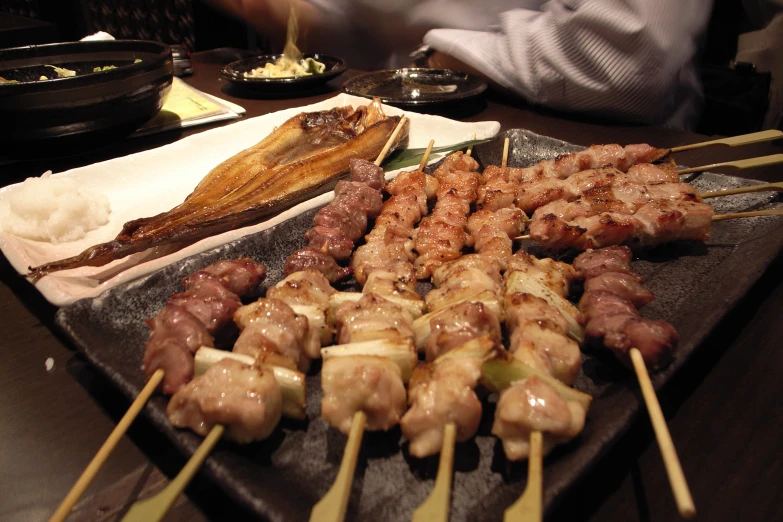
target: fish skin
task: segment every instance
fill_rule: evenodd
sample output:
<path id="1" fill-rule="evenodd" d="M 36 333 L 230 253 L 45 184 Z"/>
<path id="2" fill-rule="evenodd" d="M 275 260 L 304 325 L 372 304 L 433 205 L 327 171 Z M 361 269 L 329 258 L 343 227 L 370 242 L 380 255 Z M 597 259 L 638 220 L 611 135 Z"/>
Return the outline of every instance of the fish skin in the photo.
<path id="1" fill-rule="evenodd" d="M 337 181 L 349 171 L 349 162 L 351 158 L 375 159 L 396 127 L 400 117 L 389 117 L 371 125 L 351 140 L 325 148 L 301 159 L 272 167 L 263 171 L 263 179 L 252 185 L 255 189 L 237 193 L 236 197 L 210 211 L 199 214 L 196 218 L 183 221 L 170 222 L 167 226 L 156 228 L 156 233 L 134 234 L 127 224 L 114 240 L 93 246 L 76 256 L 31 268 L 26 277 L 33 283 L 50 273 L 86 266 L 102 266 L 114 260 L 164 244 L 176 244 L 181 248 L 206 237 L 252 224 L 308 198 L 332 188 Z M 408 135 L 409 119 L 399 135 L 395 146 Z"/>
<path id="2" fill-rule="evenodd" d="M 134 220 L 125 224 L 121 233 L 124 237 L 139 237 L 149 234 L 157 234 L 158 230 L 189 219 L 201 209 L 215 205 L 224 198 L 229 196 L 254 177 L 266 169 L 300 159 L 340 141 L 347 141 L 364 130 L 361 124 L 364 111 L 360 108 L 355 111 L 350 107 L 341 107 L 313 113 L 301 113 L 291 118 L 260 142 L 228 159 L 213 169 L 197 186 L 182 204 L 156 216 Z M 347 126 L 347 130 L 340 129 L 340 122 Z M 331 140 L 329 134 L 335 135 Z"/>

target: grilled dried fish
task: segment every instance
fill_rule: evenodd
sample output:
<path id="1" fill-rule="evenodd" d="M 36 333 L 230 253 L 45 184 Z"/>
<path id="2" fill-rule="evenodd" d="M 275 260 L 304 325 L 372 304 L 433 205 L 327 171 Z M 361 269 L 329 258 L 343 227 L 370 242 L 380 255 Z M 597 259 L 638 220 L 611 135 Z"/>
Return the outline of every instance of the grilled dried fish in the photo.
<path id="1" fill-rule="evenodd" d="M 211 171 L 181 205 L 163 214 L 126 223 L 119 235 L 112 241 L 94 246 L 73 257 L 32 268 L 27 277 L 33 282 L 51 273 L 83 266 L 101 266 L 120 258 L 158 246 L 175 244 L 180 248 L 206 237 L 252 224 L 332 187 L 341 176 L 348 172 L 350 158 L 374 159 L 381 151 L 399 121 L 400 117 L 386 117 L 375 100 L 369 107 L 360 107 L 354 112 L 350 107 L 297 115 L 255 146 L 230 158 Z M 407 134 L 407 124 L 396 141 L 404 139 Z"/>

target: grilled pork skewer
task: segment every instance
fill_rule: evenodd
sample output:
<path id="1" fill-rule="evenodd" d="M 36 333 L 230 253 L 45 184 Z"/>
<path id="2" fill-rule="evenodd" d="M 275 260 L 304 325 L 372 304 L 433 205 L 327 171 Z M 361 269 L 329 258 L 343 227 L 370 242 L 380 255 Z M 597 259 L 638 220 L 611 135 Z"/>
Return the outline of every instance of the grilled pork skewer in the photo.
<path id="1" fill-rule="evenodd" d="M 657 369 L 669 362 L 677 340 L 677 333 L 671 325 L 663 321 L 653 321 L 641 318 L 636 308 L 649 302 L 654 296 L 641 285 L 642 278 L 633 272 L 629 265 L 633 255 L 629 248 L 615 246 L 581 253 L 574 261 L 578 276 L 584 279 L 585 292 L 580 301 L 579 306 L 583 313 L 588 338 L 609 349 L 621 360 L 633 367 L 637 375 L 660 448 L 679 511 L 684 518 L 692 518 L 695 514 L 695 507 L 668 429 L 650 380 L 647 367 Z"/>

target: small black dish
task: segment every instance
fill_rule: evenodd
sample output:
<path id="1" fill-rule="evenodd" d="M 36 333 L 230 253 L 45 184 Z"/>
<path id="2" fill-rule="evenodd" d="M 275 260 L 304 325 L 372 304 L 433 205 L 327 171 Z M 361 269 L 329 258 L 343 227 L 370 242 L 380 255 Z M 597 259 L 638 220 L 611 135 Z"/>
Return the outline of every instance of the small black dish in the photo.
<path id="1" fill-rule="evenodd" d="M 376 71 L 354 77 L 345 82 L 342 87 L 343 91 L 349 94 L 371 98 L 377 97 L 387 104 L 405 107 L 414 107 L 449 103 L 474 97 L 483 93 L 487 88 L 487 83 L 475 75 L 447 69 L 406 68 L 402 69 Z"/>
<path id="2" fill-rule="evenodd" d="M 237 85 L 261 92 L 271 93 L 296 92 L 321 86 L 331 79 L 345 72 L 346 68 L 344 60 L 340 58 L 316 53 L 317 54 L 303 54 L 303 58 L 311 58 L 326 65 L 323 73 L 308 76 L 273 78 L 254 78 L 246 77 L 245 74 L 268 63 L 272 63 L 281 58 L 282 54 L 256 56 L 236 61 L 225 66 L 220 72 L 223 77 Z"/>
<path id="3" fill-rule="evenodd" d="M 168 45 L 154 41 L 115 40 L 73 42 L 23 47 L 0 50 L 0 77 L 19 83 L 0 83 L 0 156 L 16 159 L 75 154 L 99 147 L 125 137 L 157 114 L 171 88 L 173 68 L 171 51 Z M 75 71 L 76 76 L 58 77 L 51 65 Z M 95 67 L 115 66 L 111 69 L 94 72 Z M 51 79 L 40 80 L 41 75 Z"/>

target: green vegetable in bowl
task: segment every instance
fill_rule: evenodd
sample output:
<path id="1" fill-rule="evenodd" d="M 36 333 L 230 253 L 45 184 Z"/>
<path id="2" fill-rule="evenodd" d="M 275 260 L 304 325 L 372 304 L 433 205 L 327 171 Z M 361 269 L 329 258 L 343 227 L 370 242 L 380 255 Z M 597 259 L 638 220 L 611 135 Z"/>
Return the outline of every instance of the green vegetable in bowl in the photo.
<path id="1" fill-rule="evenodd" d="M 20 83 L 16 80 L 9 80 L 2 77 L 0 77 L 0 84 L 13 84 Z"/>
<path id="2" fill-rule="evenodd" d="M 71 70 L 51 65 L 46 65 L 46 67 L 50 67 L 54 70 L 58 77 L 62 78 L 67 77 L 72 77 L 76 75 L 76 71 Z"/>
<path id="3" fill-rule="evenodd" d="M 114 65 L 108 65 L 106 66 L 101 67 L 99 66 L 94 68 L 92 72 L 100 72 L 118 68 Z"/>

